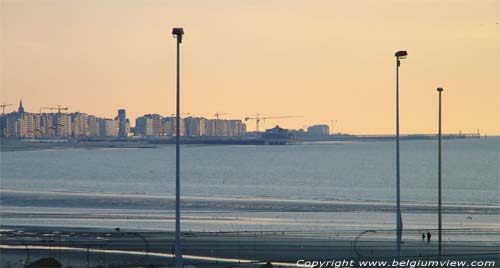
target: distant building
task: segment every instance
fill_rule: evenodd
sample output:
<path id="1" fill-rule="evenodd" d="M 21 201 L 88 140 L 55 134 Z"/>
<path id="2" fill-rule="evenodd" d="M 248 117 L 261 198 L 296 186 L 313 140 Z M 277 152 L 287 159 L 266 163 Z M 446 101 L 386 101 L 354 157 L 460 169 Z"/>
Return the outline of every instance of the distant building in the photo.
<path id="1" fill-rule="evenodd" d="M 126 119 L 126 110 L 124 109 L 119 109 L 118 112 L 118 116 L 117 114 L 116 120 L 121 121 L 127 120 Z"/>
<path id="2" fill-rule="evenodd" d="M 44 137 L 59 137 L 64 138 L 72 136 L 75 137 L 117 137 L 121 135 L 127 136 L 130 131 L 130 123 L 126 117 L 126 113 L 124 109 L 119 109 L 116 120 L 100 118 L 83 113 L 77 112 L 69 114 L 59 112 L 55 113 L 30 113 L 25 111 L 22 100 L 20 100 L 17 111 L 0 115 L 0 136 L 5 137 L 33 138 Z M 161 121 L 158 128 L 162 132 Z"/>
<path id="3" fill-rule="evenodd" d="M 322 136 L 329 135 L 330 133 L 329 126 L 325 124 L 321 124 L 323 125 L 315 125 L 308 127 L 307 131 L 308 135 L 317 136 Z"/>
<path id="4" fill-rule="evenodd" d="M 57 113 L 55 117 L 56 117 L 55 124 L 56 122 L 55 128 L 56 132 L 56 136 L 61 137 L 67 137 L 71 136 L 72 132 L 72 125 L 71 116 L 66 114 L 61 113 Z"/>
<path id="5" fill-rule="evenodd" d="M 99 136 L 108 137 L 118 137 L 119 131 L 119 122 L 118 120 L 106 119 L 100 119 L 98 120 L 99 128 L 99 132 L 100 130 Z"/>
<path id="6" fill-rule="evenodd" d="M 46 136 L 55 136 L 55 118 L 55 114 L 40 113 L 42 114 L 38 114 L 36 119 L 38 123 L 36 123 L 39 128 L 39 131 L 41 135 Z"/>
<path id="7" fill-rule="evenodd" d="M 163 123 L 162 121 L 163 117 L 157 114 L 147 114 L 143 116 L 136 119 L 136 124 L 134 130 L 135 130 L 134 134 L 137 136 L 161 136 L 165 134 L 164 130 Z"/>
<path id="8" fill-rule="evenodd" d="M 238 126 L 238 130 L 239 136 L 241 136 L 245 135 L 247 131 L 247 127 L 246 124 L 240 121 L 241 122 Z"/>
<path id="9" fill-rule="evenodd" d="M 210 119 L 212 120 L 207 120 L 205 124 L 205 132 L 207 136 L 222 136 L 219 134 L 221 133 L 217 131 L 218 129 L 216 128 L 220 125 L 220 121 L 222 120 L 214 119 Z"/>
<path id="10" fill-rule="evenodd" d="M 124 109 L 120 109 L 119 108 L 117 117 L 114 119 L 119 121 L 119 132 L 118 136 L 121 137 L 127 137 L 130 131 L 130 123 L 126 116 L 126 110 Z"/>
<path id="11" fill-rule="evenodd" d="M 162 121 L 163 129 L 165 137 L 166 136 L 172 137 L 176 136 L 176 117 L 164 117 Z M 180 127 L 179 132 L 180 136 L 185 136 L 185 126 L 184 119 L 180 117 Z"/>
<path id="12" fill-rule="evenodd" d="M 100 119 L 95 116 L 89 115 L 88 118 L 88 130 L 89 128 L 88 136 L 93 137 L 97 137 L 100 135 L 99 122 L 98 122 L 99 120 Z"/>
<path id="13" fill-rule="evenodd" d="M 33 115 L 33 114 L 22 112 L 24 113 L 19 113 L 18 117 L 17 130 L 17 136 L 20 137 L 24 138 L 33 137 L 35 136 L 35 119 Z M 21 103 L 21 107 L 22 109 L 22 105 Z"/>
<path id="14" fill-rule="evenodd" d="M 213 133 L 217 136 L 229 136 L 229 124 L 228 120 L 215 120 L 215 131 L 217 132 Z"/>
<path id="15" fill-rule="evenodd" d="M 4 131 L 1 131 L 3 132 L 5 137 L 16 137 L 18 133 L 18 122 L 17 113 L 13 112 L 15 113 L 10 113 L 6 115 L 5 116 L 5 120 Z"/>
<path id="16" fill-rule="evenodd" d="M 24 108 L 22 103 L 22 99 L 21 98 L 18 110 L 19 115 L 20 114 L 25 113 Z"/>
<path id="17" fill-rule="evenodd" d="M 192 137 L 196 137 L 205 136 L 205 125 L 207 120 L 205 118 L 199 117 L 188 117 L 184 119 L 185 122 L 186 136 Z"/>
<path id="18" fill-rule="evenodd" d="M 72 127 L 72 136 L 78 137 L 85 136 L 89 136 L 90 132 L 89 127 L 89 117 L 87 114 L 83 113 L 73 113 L 72 115 L 71 113 Z"/>
<path id="19" fill-rule="evenodd" d="M 119 120 L 105 119 L 105 135 L 103 136 L 110 137 L 118 137 L 119 135 Z"/>
<path id="20" fill-rule="evenodd" d="M 127 137 L 131 136 L 131 128 L 129 119 L 126 119 L 126 122 L 122 125 L 119 127 L 123 128 L 123 132 L 119 132 L 122 133 L 118 135 L 121 137 Z M 122 136 L 123 135 L 125 136 Z"/>
<path id="21" fill-rule="evenodd" d="M 144 117 L 140 117 L 136 119 L 136 121 L 134 130 L 134 134 L 137 136 L 152 136 L 153 134 L 153 119 L 151 118 Z"/>
<path id="22" fill-rule="evenodd" d="M 205 136 L 213 136 L 232 137 L 241 136 L 246 133 L 246 125 L 240 120 L 226 120 L 212 119 L 205 121 Z"/>
<path id="23" fill-rule="evenodd" d="M 18 110 L 7 114 L 0 115 L 0 136 L 5 137 L 33 138 L 44 137 L 58 137 L 62 138 L 73 137 L 128 137 L 131 130 L 130 122 L 127 118 L 125 109 L 118 109 L 116 118 L 112 119 L 101 118 L 84 113 L 76 112 L 68 114 L 60 111 L 68 108 L 46 108 L 49 109 L 58 109 L 58 112 L 50 113 L 30 113 L 25 111 L 22 100 L 20 100 Z M 181 136 L 199 137 L 208 136 L 234 137 L 246 134 L 246 125 L 240 120 L 225 120 L 214 119 L 208 120 L 202 117 L 189 117 L 180 119 L 179 131 Z M 176 134 L 176 117 L 163 117 L 158 114 L 147 114 L 136 119 L 133 131 L 134 135 L 146 137 L 155 136 L 163 136 L 174 137 Z"/>
<path id="24" fill-rule="evenodd" d="M 240 120 L 227 120 L 228 124 L 228 136 L 232 136 L 233 137 L 237 136 L 241 136 L 245 134 L 246 132 L 246 124 L 242 123 L 242 121 Z"/>
<path id="25" fill-rule="evenodd" d="M 157 114 L 152 114 L 151 117 L 153 120 L 153 136 L 163 136 L 164 134 L 162 121 L 163 117 Z"/>
<path id="26" fill-rule="evenodd" d="M 5 114 L 1 114 L 3 115 L 0 115 L 0 137 L 6 137 L 6 132 L 7 116 Z"/>
<path id="27" fill-rule="evenodd" d="M 1 125 L 1 135 L 5 137 L 9 137 L 32 138 L 41 136 L 39 126 L 40 121 L 36 114 L 26 112 L 23 105 L 22 100 L 20 100 L 19 105 L 17 112 L 12 112 L 2 116 Z"/>
<path id="28" fill-rule="evenodd" d="M 294 141 L 294 135 L 290 133 L 291 132 L 287 129 L 280 128 L 277 124 L 275 127 L 271 129 L 267 129 L 262 135 L 265 144 L 272 145 L 282 145 L 290 143 Z"/>

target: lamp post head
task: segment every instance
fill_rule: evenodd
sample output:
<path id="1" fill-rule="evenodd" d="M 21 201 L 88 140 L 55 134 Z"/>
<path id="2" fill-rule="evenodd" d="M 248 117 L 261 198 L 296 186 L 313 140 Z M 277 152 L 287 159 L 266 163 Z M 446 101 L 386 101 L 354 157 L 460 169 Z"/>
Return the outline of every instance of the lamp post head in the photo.
<path id="1" fill-rule="evenodd" d="M 173 28 L 172 30 L 172 34 L 174 38 L 177 38 L 178 42 L 181 43 L 182 43 L 182 37 L 184 33 L 184 32 L 183 28 Z"/>
<path id="2" fill-rule="evenodd" d="M 395 57 L 398 59 L 404 59 L 406 58 L 408 54 L 407 51 L 399 51 L 395 53 Z"/>
<path id="3" fill-rule="evenodd" d="M 443 90 L 443 88 L 437 88 L 438 93 L 439 92 L 442 92 Z"/>

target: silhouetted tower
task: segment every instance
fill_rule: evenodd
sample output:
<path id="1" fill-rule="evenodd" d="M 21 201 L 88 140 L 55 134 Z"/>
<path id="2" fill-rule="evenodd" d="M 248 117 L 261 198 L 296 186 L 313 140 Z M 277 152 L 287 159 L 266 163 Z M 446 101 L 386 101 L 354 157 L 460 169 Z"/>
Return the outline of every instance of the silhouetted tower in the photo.
<path id="1" fill-rule="evenodd" d="M 121 137 L 125 137 L 128 135 L 127 126 L 126 110 L 124 109 L 119 109 L 118 112 L 117 118 L 115 119 L 119 121 L 119 136 Z"/>
<path id="2" fill-rule="evenodd" d="M 19 103 L 18 113 L 25 113 L 25 111 L 22 103 L 22 99 L 20 99 L 20 105 Z"/>
<path id="3" fill-rule="evenodd" d="M 121 121 L 124 120 L 126 120 L 126 110 L 124 109 L 119 109 L 118 112 L 118 116 L 117 116 L 118 118 L 117 119 Z"/>

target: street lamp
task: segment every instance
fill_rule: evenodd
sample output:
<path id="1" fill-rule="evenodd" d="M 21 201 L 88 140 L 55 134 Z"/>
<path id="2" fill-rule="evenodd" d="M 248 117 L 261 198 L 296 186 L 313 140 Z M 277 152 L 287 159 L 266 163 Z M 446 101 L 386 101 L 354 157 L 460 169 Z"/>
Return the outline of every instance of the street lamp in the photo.
<path id="1" fill-rule="evenodd" d="M 398 258 L 402 257 L 401 256 L 401 244 L 403 228 L 403 224 L 402 220 L 400 202 L 400 163 L 399 130 L 399 74 L 400 60 L 405 59 L 408 55 L 406 51 L 399 51 L 395 53 L 396 61 L 396 230 L 397 246 L 397 250 Z"/>
<path id="2" fill-rule="evenodd" d="M 441 114 L 442 106 L 442 94 L 443 88 L 437 88 L 439 96 L 438 117 L 438 246 L 439 258 L 441 261 L 442 253 L 442 133 L 441 126 L 442 122 L 441 118 L 442 112 Z"/>
<path id="3" fill-rule="evenodd" d="M 176 91 L 176 210 L 175 233 L 175 267 L 182 267 L 182 258 L 180 230 L 180 46 L 184 32 L 183 28 L 173 28 L 172 33 L 173 37 L 177 39 L 177 73 L 176 80 L 177 84 Z"/>

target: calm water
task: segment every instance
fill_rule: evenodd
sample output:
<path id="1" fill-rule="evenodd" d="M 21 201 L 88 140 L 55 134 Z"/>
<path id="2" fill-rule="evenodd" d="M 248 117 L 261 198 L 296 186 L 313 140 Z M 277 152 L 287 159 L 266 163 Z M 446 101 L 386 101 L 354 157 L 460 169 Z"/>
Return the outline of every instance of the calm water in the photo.
<path id="1" fill-rule="evenodd" d="M 285 146 L 182 146 L 182 192 L 186 199 L 184 216 L 188 217 L 184 225 L 187 229 L 210 230 L 258 229 L 263 230 L 341 228 L 390 228 L 393 224 L 392 204 L 395 197 L 394 142 L 346 142 L 338 143 L 306 144 Z M 2 224 L 62 225 L 107 227 L 119 224 L 132 228 L 173 229 L 172 215 L 175 175 L 175 146 L 164 146 L 154 149 L 111 149 L 89 150 L 81 149 L 5 152 L 1 155 Z M 500 204 L 500 138 L 445 140 L 443 158 L 444 202 L 456 208 L 445 216 L 449 228 L 477 225 L 498 228 L 499 217 L 498 210 L 480 212 L 482 208 L 498 208 Z M 402 199 L 408 207 L 405 218 L 408 226 L 416 228 L 433 228 L 435 213 L 430 210 L 437 199 L 437 141 L 404 141 L 401 145 L 401 175 Z M 474 221 L 467 221 L 466 215 L 475 214 Z"/>

